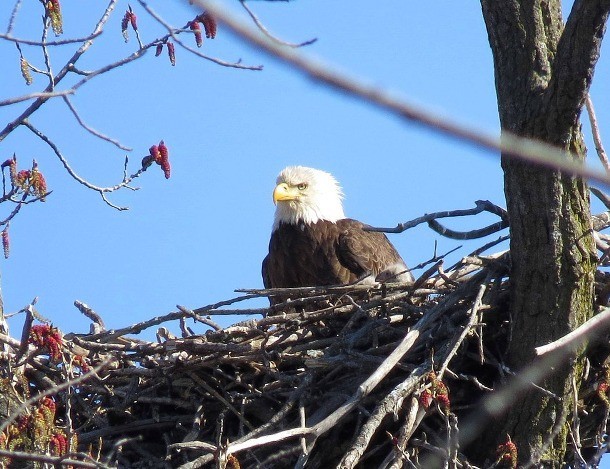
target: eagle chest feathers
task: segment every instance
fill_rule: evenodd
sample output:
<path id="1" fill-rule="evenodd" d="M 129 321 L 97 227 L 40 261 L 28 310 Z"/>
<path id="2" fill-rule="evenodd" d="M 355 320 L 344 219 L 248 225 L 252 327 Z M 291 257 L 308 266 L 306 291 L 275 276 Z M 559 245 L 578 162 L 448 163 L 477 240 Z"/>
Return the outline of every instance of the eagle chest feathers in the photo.
<path id="1" fill-rule="evenodd" d="M 269 255 L 266 261 L 273 263 L 267 267 L 268 275 L 268 285 L 276 287 L 292 287 L 322 285 L 338 285 L 353 282 L 366 273 L 359 265 L 349 265 L 349 260 L 346 256 L 350 237 L 350 228 L 359 223 L 352 220 L 340 220 L 336 223 L 320 220 L 315 223 L 307 224 L 302 222 L 295 225 L 283 223 L 272 233 L 269 245 Z"/>

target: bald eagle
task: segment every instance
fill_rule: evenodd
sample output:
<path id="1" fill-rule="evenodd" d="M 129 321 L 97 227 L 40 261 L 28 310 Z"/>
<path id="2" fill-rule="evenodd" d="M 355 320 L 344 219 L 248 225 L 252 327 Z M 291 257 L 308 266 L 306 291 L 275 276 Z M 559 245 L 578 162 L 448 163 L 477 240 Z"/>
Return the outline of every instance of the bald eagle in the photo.
<path id="1" fill-rule="evenodd" d="M 302 166 L 291 166 L 282 170 L 277 179 L 277 184 L 273 192 L 273 198 L 276 208 L 268 254 L 262 264 L 262 274 L 265 288 L 342 285 L 357 282 L 372 283 L 376 281 L 413 282 L 414 278 L 396 250 L 383 233 L 366 231 L 367 225 L 345 217 L 342 204 L 343 194 L 338 182 L 330 173 Z"/>

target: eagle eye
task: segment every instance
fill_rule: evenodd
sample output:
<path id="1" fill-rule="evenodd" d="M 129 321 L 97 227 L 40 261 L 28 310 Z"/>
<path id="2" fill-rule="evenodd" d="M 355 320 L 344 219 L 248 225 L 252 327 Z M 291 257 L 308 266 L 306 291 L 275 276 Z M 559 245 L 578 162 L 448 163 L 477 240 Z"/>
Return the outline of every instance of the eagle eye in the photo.
<path id="1" fill-rule="evenodd" d="M 297 188 L 302 191 L 303 190 L 305 190 L 308 186 L 308 184 L 306 183 L 301 183 L 297 185 Z"/>

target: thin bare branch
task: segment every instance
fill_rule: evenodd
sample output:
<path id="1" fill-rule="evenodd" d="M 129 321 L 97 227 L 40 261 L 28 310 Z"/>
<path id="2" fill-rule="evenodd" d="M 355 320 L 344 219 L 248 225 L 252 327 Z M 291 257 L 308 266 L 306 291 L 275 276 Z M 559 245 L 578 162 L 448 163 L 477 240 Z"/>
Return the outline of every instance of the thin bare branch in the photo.
<path id="1" fill-rule="evenodd" d="M 268 30 L 254 13 L 247 5 L 246 0 L 240 0 L 240 2 L 243 7 L 252 19 L 261 32 L 267 36 L 268 38 L 277 43 L 284 46 L 295 48 L 303 47 L 314 43 L 317 41 L 317 37 L 300 43 L 292 43 L 284 41 L 271 34 Z"/>
<path id="2" fill-rule="evenodd" d="M 101 35 L 103 31 L 98 31 L 93 34 L 86 37 L 80 38 L 64 39 L 49 41 L 37 41 L 14 37 L 9 34 L 0 34 L 0 39 L 2 39 L 17 43 L 22 45 L 41 46 L 58 46 L 79 43 L 92 40 Z"/>
<path id="3" fill-rule="evenodd" d="M 58 97 L 64 97 L 68 95 L 74 94 L 75 90 L 70 89 L 68 90 L 59 91 L 43 92 L 37 92 L 15 97 L 9 98 L 5 100 L 0 101 L 0 107 L 5 106 L 12 105 L 21 102 L 33 99 L 48 99 Z"/>
<path id="4" fill-rule="evenodd" d="M 603 145 L 599 128 L 592 100 L 589 93 L 587 94 L 585 102 L 586 107 L 591 127 L 593 139 L 598 156 L 602 164 L 608 173 L 610 171 L 610 162 L 607 155 Z"/>
<path id="5" fill-rule="evenodd" d="M 66 159 L 52 140 L 47 136 L 31 124 L 29 121 L 25 120 L 21 124 L 31 131 L 48 145 L 50 146 L 68 173 L 79 183 L 92 190 L 99 192 L 106 203 L 113 208 L 120 210 L 127 210 L 127 207 L 122 207 L 114 205 L 106 198 L 105 193 L 108 193 L 116 191 L 124 187 L 130 188 L 128 184 L 141 175 L 147 168 L 142 168 L 131 175 L 123 179 L 120 183 L 113 186 L 104 187 L 96 186 L 78 175 L 71 167 Z"/>
<path id="6" fill-rule="evenodd" d="M 107 136 L 87 125 L 81 118 L 78 112 L 71 102 L 67 96 L 63 96 L 64 101 L 75 117 L 80 125 L 86 130 L 97 137 L 110 143 L 125 151 L 132 151 L 132 148 L 122 145 L 119 141 Z"/>
<path id="7" fill-rule="evenodd" d="M 10 35 L 14 27 L 17 15 L 22 3 L 22 0 L 16 0 L 15 4 L 11 13 L 11 14 L 8 26 L 7 25 L 6 35 Z"/>
<path id="8" fill-rule="evenodd" d="M 486 231 L 494 227 L 501 229 L 507 227 L 507 215 L 505 210 L 487 200 L 479 200 L 475 202 L 476 207 L 471 209 L 466 209 L 436 212 L 424 215 L 403 223 L 399 223 L 396 227 L 390 228 L 367 227 L 366 230 L 370 231 L 392 233 L 401 233 L 422 223 L 428 223 L 430 227 L 441 234 L 450 231 L 437 223 L 433 223 L 436 219 L 443 218 L 467 216 L 476 215 L 484 211 L 494 214 L 502 218 L 502 222 L 490 226 L 481 230 L 473 230 L 473 232 Z M 471 239 L 469 238 L 456 238 L 459 239 Z M 495 231 L 491 231 L 488 235 Z"/>

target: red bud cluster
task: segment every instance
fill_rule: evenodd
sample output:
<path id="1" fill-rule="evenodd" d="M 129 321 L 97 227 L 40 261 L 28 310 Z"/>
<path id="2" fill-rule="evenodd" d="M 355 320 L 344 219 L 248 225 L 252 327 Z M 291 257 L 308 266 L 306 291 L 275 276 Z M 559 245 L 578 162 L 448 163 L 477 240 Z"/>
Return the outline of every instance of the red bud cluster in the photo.
<path id="1" fill-rule="evenodd" d="M 126 11 L 124 16 L 121 22 L 121 27 L 122 35 L 127 43 L 129 39 L 128 32 L 128 27 L 130 24 L 134 31 L 138 31 L 137 24 L 137 18 L 131 7 Z"/>
<path id="2" fill-rule="evenodd" d="M 19 417 L 0 434 L 0 449 L 11 451 L 25 450 L 30 451 L 35 447 L 37 451 L 41 450 L 57 456 L 64 456 L 69 450 L 69 442 L 64 431 L 55 425 L 57 404 L 51 397 L 43 397 L 35 406 L 31 408 L 28 414 Z M 0 467 L 12 467 L 10 458 L 0 456 Z"/>
<path id="3" fill-rule="evenodd" d="M 12 158 L 4 161 L 0 166 L 3 171 L 5 167 L 9 167 L 11 184 L 16 188 L 27 191 L 31 188 L 34 194 L 39 197 L 41 201 L 45 201 L 45 196 L 47 193 L 47 186 L 45 178 L 41 171 L 39 169 L 35 160 L 31 170 L 23 170 L 17 171 L 17 162 L 16 157 L 14 154 Z"/>
<path id="4" fill-rule="evenodd" d="M 8 229 L 8 224 L 4 229 L 1 234 L 2 238 L 2 243 L 4 254 L 5 259 L 8 259 L 10 252 L 10 241 Z"/>
<path id="5" fill-rule="evenodd" d="M 32 326 L 30 331 L 29 342 L 38 347 L 47 349 L 50 357 L 52 361 L 57 362 L 61 360 L 61 348 L 63 344 L 63 339 L 58 329 L 46 324 Z"/>
<path id="6" fill-rule="evenodd" d="M 68 442 L 66 436 L 63 432 L 60 431 L 53 434 L 50 439 L 50 450 L 52 454 L 58 456 L 62 456 L 66 454 L 68 449 Z"/>
<path id="7" fill-rule="evenodd" d="M 30 425 L 32 418 L 30 415 L 22 415 L 24 416 L 20 416 L 17 420 L 17 430 L 21 432 L 24 432 Z"/>
<path id="8" fill-rule="evenodd" d="M 74 355 L 73 357 L 72 364 L 80 368 L 83 373 L 89 372 L 90 368 L 89 364 L 84 356 L 80 355 Z"/>
<path id="9" fill-rule="evenodd" d="M 175 51 L 175 47 L 173 43 L 169 41 L 167 43 L 168 56 L 170 60 L 171 65 L 174 66 L 176 65 Z"/>
<path id="10" fill-rule="evenodd" d="M 20 65 L 21 73 L 27 85 L 31 85 L 33 81 L 33 78 L 30 72 L 30 65 L 27 60 L 23 57 L 21 57 L 20 60 Z"/>
<path id="11" fill-rule="evenodd" d="M 15 185 L 19 187 L 24 190 L 25 190 L 29 187 L 30 183 L 30 178 L 31 174 L 30 170 L 21 170 L 16 174 L 15 181 Z"/>
<path id="12" fill-rule="evenodd" d="M 47 396 L 41 399 L 40 403 L 40 407 L 43 407 L 50 410 L 54 414 L 56 410 L 56 405 L 55 401 L 51 398 Z"/>
<path id="13" fill-rule="evenodd" d="M 189 28 L 193 31 L 196 41 L 197 47 L 201 47 L 203 43 L 203 39 L 201 27 L 198 21 L 196 20 L 192 20 L 194 21 L 189 22 Z"/>
<path id="14" fill-rule="evenodd" d="M 58 0 L 48 0 L 45 4 L 46 15 L 50 18 L 51 22 L 51 26 L 56 36 L 62 35 L 63 31 L 63 23 L 60 4 Z"/>
<path id="15" fill-rule="evenodd" d="M 235 455 L 232 454 L 227 457 L 227 461 L 226 468 L 229 469 L 241 469 L 241 465 L 240 465 L 239 461 Z"/>
<path id="16" fill-rule="evenodd" d="M 206 35 L 206 38 L 214 39 L 216 37 L 217 29 L 217 23 L 215 18 L 208 12 L 204 12 L 197 17 L 196 20 L 202 23 L 204 27 Z"/>
<path id="17" fill-rule="evenodd" d="M 497 458 L 497 463 L 501 464 L 505 467 L 516 468 L 518 463 L 518 454 L 516 445 L 512 442 L 510 436 L 507 435 L 507 441 L 499 445 L 496 450 Z"/>
<path id="18" fill-rule="evenodd" d="M 34 161 L 33 167 L 31 171 L 30 178 L 30 182 L 33 189 L 36 195 L 40 197 L 41 201 L 45 201 L 45 197 L 44 197 L 47 192 L 47 188 L 46 181 L 42 173 L 39 171 L 37 163 Z"/>
<path id="19" fill-rule="evenodd" d="M 16 186 L 16 180 L 17 172 L 16 167 L 17 169 L 17 163 L 16 156 L 17 155 L 13 154 L 13 157 L 4 161 L 0 166 L 3 171 L 5 167 L 9 167 L 9 171 L 11 183 Z"/>
<path id="20" fill-rule="evenodd" d="M 445 412 L 448 412 L 450 407 L 450 402 L 448 389 L 442 380 L 438 379 L 435 373 L 432 371 L 427 374 L 427 380 L 430 385 L 430 387 L 422 391 L 419 397 L 419 401 L 424 409 L 428 409 L 434 400 L 436 401 Z"/>
<path id="21" fill-rule="evenodd" d="M 595 386 L 595 390 L 597 397 L 605 404 L 606 408 L 610 408 L 610 399 L 608 395 L 610 388 L 610 367 L 604 366 L 600 377 Z"/>
<path id="22" fill-rule="evenodd" d="M 432 392 L 428 389 L 424 389 L 421 393 L 419 397 L 419 401 L 421 406 L 425 408 L 423 409 L 428 409 L 432 403 L 433 399 L 433 397 Z"/>
<path id="23" fill-rule="evenodd" d="M 608 396 L 608 391 L 610 388 L 610 386 L 606 380 L 597 383 L 596 389 L 596 393 L 599 399 L 604 403 L 606 407 L 610 408 L 610 400 Z"/>
<path id="24" fill-rule="evenodd" d="M 169 153 L 168 149 L 163 140 L 161 140 L 158 145 L 151 146 L 149 150 L 150 154 L 143 159 L 142 163 L 143 167 L 147 167 L 154 162 L 161 166 L 164 173 L 166 179 L 169 179 L 171 174 L 171 167 L 169 159 Z"/>
<path id="25" fill-rule="evenodd" d="M 155 57 L 156 57 L 160 56 L 163 50 L 164 45 L 166 45 L 169 59 L 172 66 L 176 66 L 175 46 L 171 41 L 168 41 L 164 42 L 160 42 L 156 44 Z"/>
<path id="26" fill-rule="evenodd" d="M 168 149 L 163 140 L 161 140 L 158 147 L 161 159 L 159 164 L 160 164 L 163 171 L 166 179 L 169 179 L 171 174 L 171 166 L 169 160 L 169 153 Z"/>

